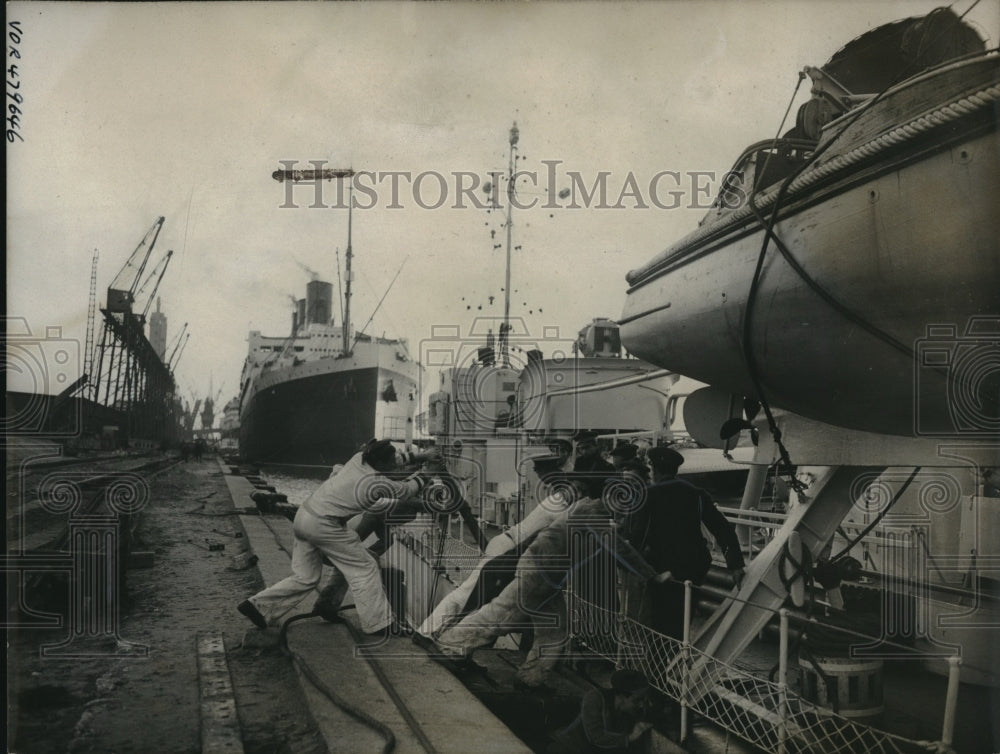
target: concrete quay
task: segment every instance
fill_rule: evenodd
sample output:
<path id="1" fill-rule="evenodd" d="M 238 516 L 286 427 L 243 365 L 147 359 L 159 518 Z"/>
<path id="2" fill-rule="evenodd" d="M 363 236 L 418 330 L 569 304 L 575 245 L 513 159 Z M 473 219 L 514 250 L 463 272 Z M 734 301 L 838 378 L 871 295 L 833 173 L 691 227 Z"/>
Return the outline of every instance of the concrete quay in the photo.
<path id="1" fill-rule="evenodd" d="M 386 740 L 377 731 L 358 721 L 332 700 L 333 696 L 359 709 L 389 728 L 396 739 L 394 752 L 408 754 L 428 751 L 427 744 L 440 753 L 466 754 L 471 751 L 510 754 L 528 754 L 531 750 L 455 677 L 405 638 L 392 638 L 372 650 L 370 657 L 360 655 L 348 628 L 313 617 L 292 623 L 287 630 L 287 647 L 296 658 L 295 665 L 310 711 L 331 752 L 366 754 L 380 750 Z M 272 584 L 289 574 L 293 538 L 290 521 L 280 516 L 265 516 L 258 513 L 249 495 L 257 489 L 250 481 L 223 465 L 224 479 L 245 530 L 249 552 L 257 557 L 257 566 L 265 584 Z M 247 631 L 243 644 L 273 645 L 280 639 L 276 627 L 263 632 L 253 627 Z M 316 593 L 305 598 L 297 612 L 310 612 Z M 308 676 L 312 675 L 331 693 L 323 693 Z M 352 611 L 344 611 L 348 620 L 353 619 Z"/>

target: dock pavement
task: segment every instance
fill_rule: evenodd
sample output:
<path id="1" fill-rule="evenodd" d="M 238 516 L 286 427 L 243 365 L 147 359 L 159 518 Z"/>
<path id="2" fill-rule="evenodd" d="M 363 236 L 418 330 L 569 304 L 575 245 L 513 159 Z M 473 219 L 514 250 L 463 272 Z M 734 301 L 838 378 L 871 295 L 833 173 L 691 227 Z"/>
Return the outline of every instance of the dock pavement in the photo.
<path id="1" fill-rule="evenodd" d="M 431 750 L 444 754 L 476 752 L 503 754 L 530 754 L 531 750 L 455 677 L 405 638 L 394 637 L 372 651 L 372 657 L 360 656 L 349 628 L 314 617 L 292 623 L 287 630 L 287 648 L 308 667 L 295 666 L 311 713 L 330 750 L 345 754 L 368 754 L 380 750 L 386 741 L 377 731 L 359 722 L 331 700 L 332 695 L 359 709 L 388 727 L 396 738 L 394 753 L 416 754 Z M 289 575 L 292 540 L 291 522 L 280 516 L 261 516 L 249 495 L 256 489 L 248 479 L 231 473 L 224 463 L 221 468 L 235 507 L 247 513 L 239 516 L 264 583 L 269 585 Z M 277 644 L 279 629 L 248 629 L 244 643 Z M 316 593 L 305 598 L 297 612 L 310 612 Z M 310 674 L 333 694 L 327 695 L 309 679 Z M 350 620 L 353 614 L 345 610 L 345 617 Z"/>

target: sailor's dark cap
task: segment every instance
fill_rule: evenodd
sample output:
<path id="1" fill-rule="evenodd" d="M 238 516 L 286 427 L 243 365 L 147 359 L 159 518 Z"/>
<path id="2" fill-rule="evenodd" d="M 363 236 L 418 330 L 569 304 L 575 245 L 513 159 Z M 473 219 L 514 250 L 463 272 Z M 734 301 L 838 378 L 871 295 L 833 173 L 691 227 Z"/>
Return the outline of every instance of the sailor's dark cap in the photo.
<path id="1" fill-rule="evenodd" d="M 572 450 L 572 444 L 570 440 L 564 437 L 552 436 L 544 439 L 543 443 L 551 448 L 554 447 L 558 447 L 565 450 Z"/>
<path id="2" fill-rule="evenodd" d="M 651 464 L 655 468 L 662 469 L 677 468 L 684 463 L 684 456 L 675 450 L 671 448 L 663 446 L 659 446 L 649 450 L 647 456 Z"/>
<path id="3" fill-rule="evenodd" d="M 588 430 L 583 430 L 578 432 L 574 435 L 574 439 L 577 443 L 592 442 L 596 442 L 598 436 L 596 432 Z"/>
<path id="4" fill-rule="evenodd" d="M 625 472 L 627 471 L 636 473 L 646 478 L 649 476 L 649 469 L 645 463 L 640 459 L 636 457 L 627 459 L 623 462 L 620 468 L 620 471 Z"/>
<path id="5" fill-rule="evenodd" d="M 637 457 L 637 447 L 631 443 L 621 443 L 614 448 L 611 453 L 612 457 L 618 457 L 624 459 L 629 459 Z"/>
<path id="6" fill-rule="evenodd" d="M 543 456 L 538 456 L 532 459 L 533 471 L 540 476 L 557 471 L 561 468 L 561 458 L 557 456 L 545 455 Z"/>

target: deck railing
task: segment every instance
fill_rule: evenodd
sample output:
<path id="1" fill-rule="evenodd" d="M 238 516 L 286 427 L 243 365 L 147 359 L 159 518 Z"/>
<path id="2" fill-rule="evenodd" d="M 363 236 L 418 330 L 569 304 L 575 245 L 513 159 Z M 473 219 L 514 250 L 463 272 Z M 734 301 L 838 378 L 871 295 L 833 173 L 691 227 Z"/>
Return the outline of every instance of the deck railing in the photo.
<path id="1" fill-rule="evenodd" d="M 683 641 L 668 637 L 622 614 L 571 595 L 568 600 L 571 630 L 576 641 L 620 667 L 641 671 L 652 685 L 681 705 L 681 741 L 686 738 L 692 711 L 763 750 L 779 754 L 841 752 L 945 752 L 952 746 L 960 660 L 957 656 L 934 659 L 948 663 L 949 681 L 944 705 L 942 736 L 936 741 L 910 739 L 869 726 L 814 703 L 793 692 L 788 682 L 791 612 L 779 609 L 779 643 L 777 676 L 774 681 L 732 664 L 724 663 L 694 647 L 691 640 L 693 595 L 699 589 L 686 581 L 684 635 Z M 813 621 L 825 629 L 844 632 L 852 640 L 877 640 L 857 632 Z M 617 629 L 610 634 L 605 628 L 612 619 Z"/>
<path id="2" fill-rule="evenodd" d="M 840 752 L 951 752 L 954 729 L 961 658 L 957 656 L 927 658 L 948 664 L 948 685 L 942 712 L 942 732 L 939 740 L 917 740 L 884 731 L 813 702 L 794 692 L 788 681 L 790 648 L 795 630 L 817 629 L 844 634 L 845 643 L 893 642 L 782 609 L 777 612 L 779 638 L 777 676 L 774 680 L 733 664 L 727 664 L 698 650 L 692 643 L 693 603 L 697 596 L 717 598 L 719 590 L 685 583 L 684 640 L 669 638 L 625 614 L 624 609 L 604 607 L 568 593 L 570 631 L 577 645 L 614 663 L 616 667 L 642 671 L 652 686 L 679 703 L 681 710 L 681 741 L 687 737 L 691 711 L 763 750 L 778 754 Z M 457 537 L 454 526 L 421 527 L 419 537 L 404 533 L 400 540 L 446 580 L 457 585 L 474 569 L 480 557 L 479 549 Z M 911 659 L 919 653 L 912 646 L 898 646 Z M 735 595 L 727 594 L 726 599 L 737 600 Z"/>

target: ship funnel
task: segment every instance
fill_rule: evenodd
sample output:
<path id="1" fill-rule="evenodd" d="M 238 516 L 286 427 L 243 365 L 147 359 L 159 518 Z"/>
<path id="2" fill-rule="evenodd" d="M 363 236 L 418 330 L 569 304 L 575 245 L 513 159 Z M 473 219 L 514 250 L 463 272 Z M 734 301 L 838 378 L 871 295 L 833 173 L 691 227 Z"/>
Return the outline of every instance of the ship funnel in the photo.
<path id="1" fill-rule="evenodd" d="M 306 311 L 306 322 L 310 324 L 315 323 L 323 325 L 330 325 L 333 299 L 332 293 L 333 289 L 332 284 L 317 280 L 313 280 L 307 286 Z"/>

